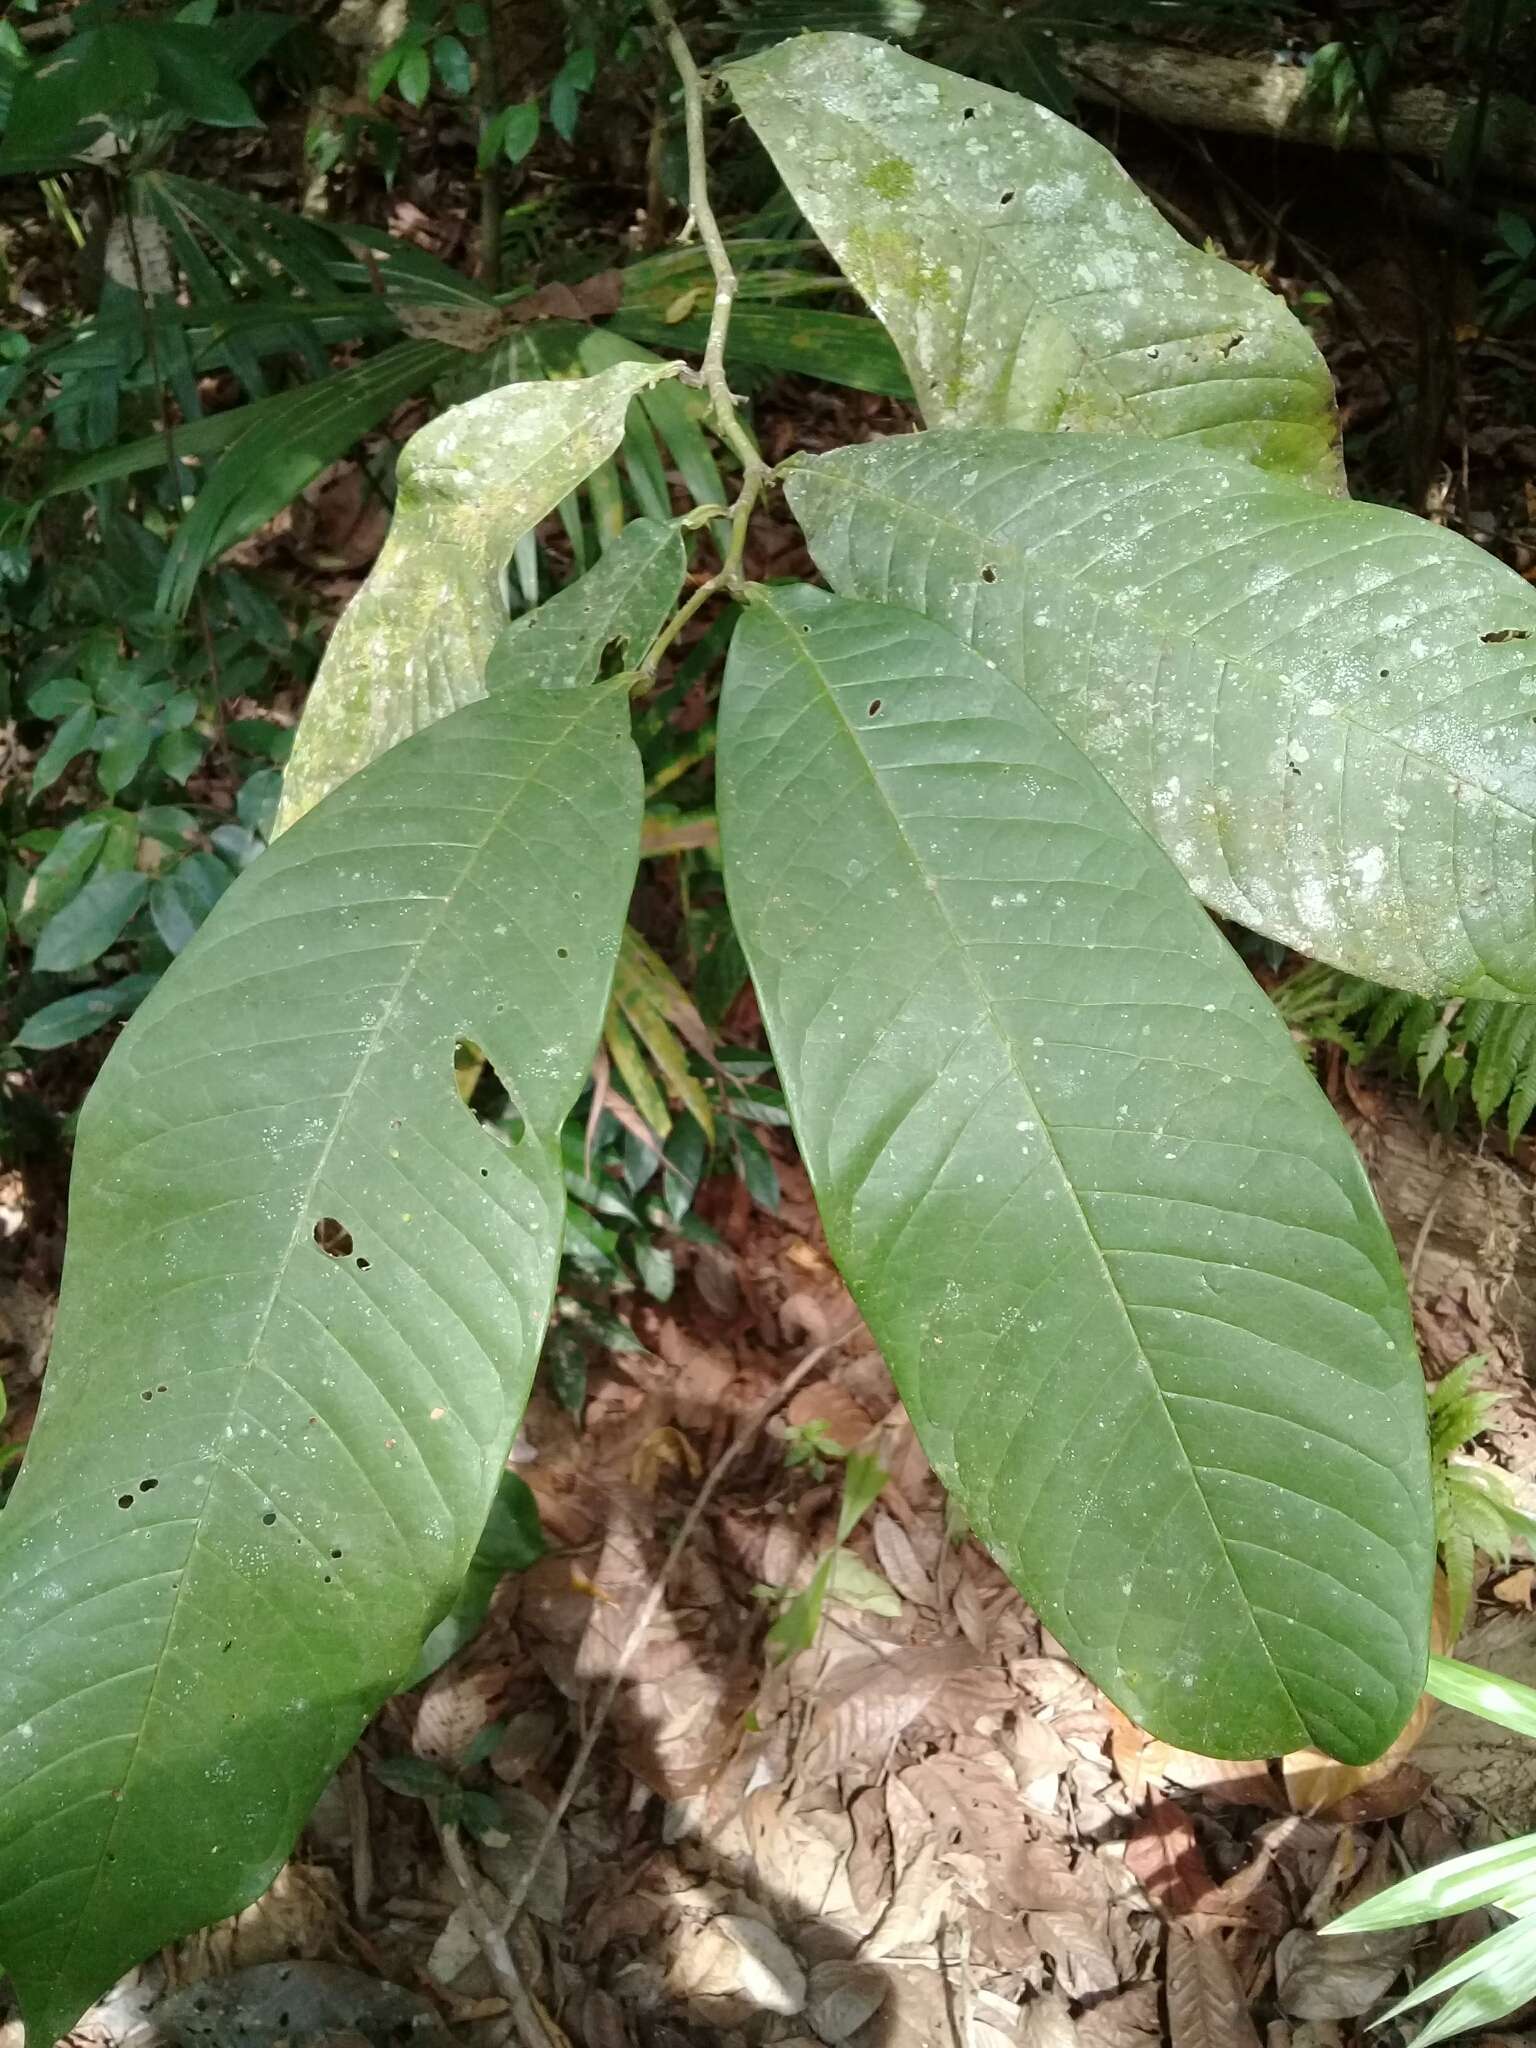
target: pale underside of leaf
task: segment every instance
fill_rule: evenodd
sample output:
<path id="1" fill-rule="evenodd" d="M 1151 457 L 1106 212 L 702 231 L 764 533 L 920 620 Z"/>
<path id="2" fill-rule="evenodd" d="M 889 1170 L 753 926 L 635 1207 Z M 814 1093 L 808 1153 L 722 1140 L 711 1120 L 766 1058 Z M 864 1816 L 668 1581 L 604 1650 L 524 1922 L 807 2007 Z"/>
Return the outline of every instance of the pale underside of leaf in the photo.
<path id="1" fill-rule="evenodd" d="M 1256 930 L 1369 978 L 1434 995 L 1536 996 L 1536 592 L 1472 543 L 1404 513 L 1315 496 L 1253 467 L 1195 449 L 1100 438 L 964 432 L 904 438 L 821 457 L 793 475 L 788 492 L 822 572 L 845 595 L 910 604 L 945 624 L 1025 689 L 1090 756 L 1208 905 Z"/>
<path id="2" fill-rule="evenodd" d="M 276 829 L 285 828 L 348 775 L 409 733 L 484 695 L 486 662 L 507 617 L 502 578 L 515 545 L 620 444 L 630 398 L 676 372 L 676 364 L 620 363 L 596 377 L 505 386 L 445 412 L 414 436 L 400 459 L 395 514 L 379 560 L 335 628 L 311 691 L 284 781 Z"/>
<path id="3" fill-rule="evenodd" d="M 980 1533 L 1078 1660 L 1139 1722 L 1184 1747 L 1240 1758 L 1316 1743 L 1346 1760 L 1373 1757 L 1402 1725 L 1423 1684 L 1433 1547 L 1423 1394 L 1400 1269 L 1356 1155 L 1269 1006 L 1155 845 L 1077 750 L 1021 694 L 943 631 L 911 613 L 803 592 L 758 597 L 735 636 L 721 710 L 720 811 L 728 890 L 833 1251 L 887 1358 L 929 1455 Z"/>
<path id="4" fill-rule="evenodd" d="M 1331 377 L 1312 339 L 1280 300 L 1249 275 L 1186 243 L 1092 138 L 1040 105 L 914 59 L 893 46 L 848 33 L 803 35 L 726 69 L 733 93 L 811 224 L 898 345 L 928 424 L 1127 431 L 1163 438 L 1190 435 L 1331 492 L 1343 489 Z"/>
<path id="5" fill-rule="evenodd" d="M 637 854 L 642 784 L 622 680 L 590 691 L 504 690 L 400 744 L 327 800 L 241 877 L 115 1046 L 81 1119 L 61 1313 L 41 1416 L 0 1531 L 4 1656 L 0 1669 L 0 1955 L 22 1992 L 31 2039 L 52 2041 L 120 1971 L 163 1942 L 241 1906 L 270 1880 L 323 1783 L 455 1597 L 480 1533 L 533 1370 L 555 1282 L 564 1198 L 557 1139 L 597 1042 Z M 453 1054 L 462 1035 L 484 1049 L 526 1123 L 517 1144 L 498 1143 L 458 1100 Z"/>

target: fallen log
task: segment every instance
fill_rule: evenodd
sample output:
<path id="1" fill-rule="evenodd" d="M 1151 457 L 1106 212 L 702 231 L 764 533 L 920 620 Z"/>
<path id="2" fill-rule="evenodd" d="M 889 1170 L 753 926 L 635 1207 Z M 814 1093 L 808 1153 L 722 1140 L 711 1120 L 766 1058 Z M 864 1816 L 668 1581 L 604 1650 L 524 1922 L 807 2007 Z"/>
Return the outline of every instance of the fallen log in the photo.
<path id="1" fill-rule="evenodd" d="M 1335 113 L 1321 102 L 1307 102 L 1307 68 L 1260 57 L 1232 57 L 1179 46 L 1129 41 L 1063 46 L 1063 65 L 1083 98 L 1122 107 L 1174 125 L 1273 137 L 1316 146 L 1375 152 L 1384 143 L 1389 153 L 1443 160 L 1459 121 L 1469 112 L 1466 99 L 1431 85 L 1406 87 L 1388 95 L 1380 110 L 1379 132 L 1362 110 L 1339 135 Z M 1514 95 L 1498 94 L 1488 102 L 1481 152 L 1485 166 L 1511 183 L 1536 187 L 1536 107 Z"/>

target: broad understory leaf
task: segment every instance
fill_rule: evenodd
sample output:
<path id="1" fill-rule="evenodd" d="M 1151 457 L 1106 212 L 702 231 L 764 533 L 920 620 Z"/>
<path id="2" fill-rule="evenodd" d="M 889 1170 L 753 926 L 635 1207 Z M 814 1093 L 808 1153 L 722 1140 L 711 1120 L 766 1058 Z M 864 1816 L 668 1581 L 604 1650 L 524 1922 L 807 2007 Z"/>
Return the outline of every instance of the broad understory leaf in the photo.
<path id="1" fill-rule="evenodd" d="M 1163 438 L 1192 436 L 1333 493 L 1344 489 L 1331 377 L 1311 337 L 1280 300 L 1251 276 L 1183 240 L 1097 142 L 1041 105 L 922 62 L 887 44 L 849 33 L 821 33 L 791 39 L 724 71 L 735 98 L 811 224 L 898 346 L 928 424 L 1126 431 Z"/>
<path id="2" fill-rule="evenodd" d="M 1404 1724 L 1424 1681 L 1434 1545 L 1423 1389 L 1401 1271 L 1355 1152 L 1267 1002 L 1163 855 L 1084 757 L 1021 692 L 942 629 L 910 612 L 801 590 L 755 594 L 731 649 L 720 718 L 720 818 L 728 892 L 833 1252 L 891 1368 L 930 1458 L 996 1556 L 1083 1667 L 1142 1725 L 1183 1747 L 1238 1759 L 1315 1745 L 1348 1762 L 1375 1757 Z"/>
<path id="3" fill-rule="evenodd" d="M 620 444 L 631 397 L 677 372 L 676 364 L 625 363 L 592 378 L 508 385 L 446 411 L 412 437 L 398 464 L 398 495 L 389 534 L 367 581 L 337 623 L 311 691 L 284 779 L 276 830 L 282 831 L 346 776 L 404 736 L 484 695 L 486 662 L 508 615 L 502 581 L 515 544 Z"/>
<path id="4" fill-rule="evenodd" d="M 540 1347 L 556 1275 L 565 1201 L 558 1138 L 597 1044 L 637 857 L 643 785 L 622 677 L 589 690 L 507 687 L 396 746 L 335 792 L 240 877 L 117 1042 L 80 1120 L 60 1318 L 40 1418 L 0 1529 L 0 1809 L 0 1952 L 21 1993 L 30 2041 L 52 2042 L 123 1969 L 159 1945 L 242 1906 L 270 1881 L 328 1776 L 453 1604 L 482 1533 Z M 458 1099 L 453 1056 L 462 1037 L 484 1050 L 526 1123 L 516 1145 L 488 1133 Z"/>
<path id="5" fill-rule="evenodd" d="M 1029 693 L 1087 753 L 1209 906 L 1257 931 L 1371 979 L 1437 996 L 1533 997 L 1536 984 L 1536 591 L 1473 543 L 1403 512 L 1323 498 L 1247 464 L 1200 450 L 1116 439 L 971 431 L 922 435 L 837 451 L 796 469 L 787 490 L 820 569 L 843 595 L 911 605 L 944 624 Z"/>

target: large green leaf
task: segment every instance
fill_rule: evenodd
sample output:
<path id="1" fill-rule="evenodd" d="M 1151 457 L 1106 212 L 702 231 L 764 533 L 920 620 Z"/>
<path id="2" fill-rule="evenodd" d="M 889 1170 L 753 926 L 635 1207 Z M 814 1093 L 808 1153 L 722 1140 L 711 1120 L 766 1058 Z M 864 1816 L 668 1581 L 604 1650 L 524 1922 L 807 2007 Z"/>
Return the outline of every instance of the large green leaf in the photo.
<path id="1" fill-rule="evenodd" d="M 1301 950 L 1371 978 L 1433 995 L 1536 996 L 1536 592 L 1473 543 L 1402 512 L 1329 499 L 1202 449 L 1087 437 L 967 432 L 924 435 L 838 451 L 799 470 L 788 491 L 823 573 L 845 595 L 911 604 L 951 627 L 1034 696 L 1092 758 L 1212 907 Z"/>
<path id="2" fill-rule="evenodd" d="M 1343 489 L 1331 379 L 1311 338 L 1280 300 L 1253 278 L 1183 240 L 1092 138 L 1040 105 L 916 60 L 890 45 L 847 33 L 800 36 L 726 69 L 731 89 L 807 218 L 896 341 L 929 424 L 1128 430 L 1158 437 L 1193 436 L 1330 490 Z"/>
<path id="3" fill-rule="evenodd" d="M 330 796 L 239 878 L 113 1049 L 80 1121 L 60 1321 L 40 1419 L 0 1530 L 0 1811 L 0 1955 L 22 1993 L 30 2041 L 51 2042 L 120 1971 L 160 1944 L 241 1906 L 272 1878 L 325 1780 L 454 1602 L 480 1537 L 539 1350 L 556 1274 L 565 1199 L 557 1138 L 596 1047 L 637 856 L 642 795 L 624 678 L 588 689 L 504 688 L 392 749 Z M 484 1131 L 457 1097 L 453 1053 L 461 1035 L 483 1048 L 526 1122 L 511 1146 Z"/>
<path id="4" fill-rule="evenodd" d="M 1185 1747 L 1236 1758 L 1313 1744 L 1350 1761 L 1375 1756 L 1401 1727 L 1424 1682 L 1433 1544 L 1423 1386 L 1400 1267 L 1354 1150 L 1261 994 L 1168 862 L 1085 758 L 1024 695 L 946 632 L 911 612 L 803 591 L 757 594 L 734 638 L 720 716 L 720 817 L 728 890 L 831 1247 L 890 1365 L 928 1454 L 981 1535 L 1076 1658 L 1142 1724 Z"/>
<path id="5" fill-rule="evenodd" d="M 502 581 L 515 544 L 619 445 L 631 397 L 677 372 L 677 365 L 622 363 L 592 378 L 508 385 L 451 409 L 414 435 L 398 465 L 398 497 L 389 534 L 365 585 L 340 618 L 322 661 L 285 775 L 277 826 L 280 831 L 356 768 L 404 736 L 484 694 L 486 662 L 507 615 Z"/>

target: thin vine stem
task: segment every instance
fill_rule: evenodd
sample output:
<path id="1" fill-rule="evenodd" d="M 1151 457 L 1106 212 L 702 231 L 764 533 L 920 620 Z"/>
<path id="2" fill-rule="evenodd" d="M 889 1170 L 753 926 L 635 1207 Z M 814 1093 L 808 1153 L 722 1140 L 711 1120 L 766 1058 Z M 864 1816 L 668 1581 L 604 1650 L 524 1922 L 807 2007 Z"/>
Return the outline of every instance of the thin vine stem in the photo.
<path id="1" fill-rule="evenodd" d="M 684 374 L 706 392 L 715 433 L 741 462 L 741 486 L 729 510 L 730 531 L 720 568 L 705 580 L 662 628 L 638 666 L 643 686 L 653 679 L 662 655 L 689 621 L 721 589 L 738 596 L 742 588 L 741 566 L 751 517 L 771 474 L 742 420 L 725 371 L 725 350 L 738 280 L 710 200 L 706 149 L 704 80 L 666 0 L 649 0 L 649 6 L 681 84 L 684 107 L 690 226 L 697 231 L 710 265 L 714 286 L 708 333 L 699 371 Z"/>

